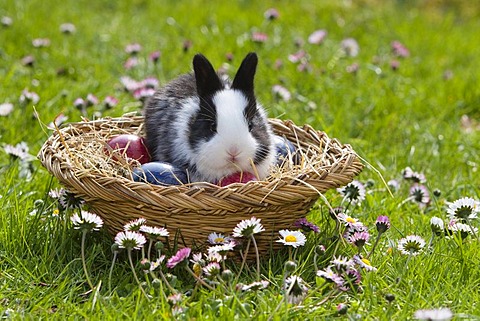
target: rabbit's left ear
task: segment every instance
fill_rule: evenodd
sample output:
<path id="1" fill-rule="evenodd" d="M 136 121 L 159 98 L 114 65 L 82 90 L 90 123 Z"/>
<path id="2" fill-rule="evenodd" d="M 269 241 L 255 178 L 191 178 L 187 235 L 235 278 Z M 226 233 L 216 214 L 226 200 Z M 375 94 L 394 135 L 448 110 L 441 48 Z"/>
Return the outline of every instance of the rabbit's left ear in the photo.
<path id="1" fill-rule="evenodd" d="M 246 93 L 253 93 L 254 89 L 254 78 L 258 61 L 258 58 L 255 52 L 247 54 L 247 55 L 242 62 L 237 72 L 232 84 L 231 88 L 240 90 Z"/>

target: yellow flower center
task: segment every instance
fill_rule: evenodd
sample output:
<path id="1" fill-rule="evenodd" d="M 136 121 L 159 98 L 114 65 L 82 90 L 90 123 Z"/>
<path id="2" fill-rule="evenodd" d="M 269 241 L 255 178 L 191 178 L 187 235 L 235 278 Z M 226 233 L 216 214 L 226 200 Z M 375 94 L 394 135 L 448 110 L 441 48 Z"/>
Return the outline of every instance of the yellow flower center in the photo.
<path id="1" fill-rule="evenodd" d="M 355 219 L 351 217 L 347 217 L 346 220 L 346 222 L 351 223 L 356 223 L 356 219 Z"/>
<path id="2" fill-rule="evenodd" d="M 285 237 L 285 241 L 288 242 L 297 242 L 297 238 L 293 235 L 288 235 Z"/>
<path id="3" fill-rule="evenodd" d="M 224 238 L 220 237 L 218 237 L 214 239 L 214 242 L 217 243 L 223 243 L 225 241 Z"/>
<path id="4" fill-rule="evenodd" d="M 367 259 L 366 258 L 362 258 L 361 261 L 366 264 L 366 265 L 371 266 L 371 262 Z"/>
<path id="5" fill-rule="evenodd" d="M 59 215 L 59 209 L 54 209 L 52 215 L 56 216 Z"/>

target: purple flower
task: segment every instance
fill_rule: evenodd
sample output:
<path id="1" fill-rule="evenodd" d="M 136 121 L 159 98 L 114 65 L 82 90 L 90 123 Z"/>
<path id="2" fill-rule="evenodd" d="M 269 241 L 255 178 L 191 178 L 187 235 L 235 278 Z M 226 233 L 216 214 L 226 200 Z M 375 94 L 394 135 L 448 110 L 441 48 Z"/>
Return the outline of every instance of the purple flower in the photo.
<path id="1" fill-rule="evenodd" d="M 260 43 L 265 43 L 268 39 L 268 35 L 264 33 L 260 32 L 253 32 L 251 37 L 253 42 Z"/>
<path id="2" fill-rule="evenodd" d="M 369 239 L 370 238 L 370 234 L 368 232 L 364 231 L 365 232 L 355 232 L 351 235 L 349 237 L 348 241 L 356 246 L 360 249 L 364 246 Z"/>
<path id="3" fill-rule="evenodd" d="M 311 44 L 315 44 L 317 45 L 322 43 L 326 37 L 328 33 L 325 29 L 315 30 L 312 34 L 310 34 L 308 38 L 308 42 Z"/>
<path id="4" fill-rule="evenodd" d="M 29 153 L 29 149 L 28 145 L 24 142 L 22 141 L 14 146 L 12 145 L 6 144 L 4 147 L 4 151 L 14 159 L 26 160 L 30 160 L 32 157 Z"/>
<path id="5" fill-rule="evenodd" d="M 310 222 L 305 218 L 302 218 L 298 220 L 292 225 L 295 227 L 301 229 L 305 232 L 308 232 L 313 231 L 314 233 L 318 233 L 319 231 L 319 227 L 314 224 Z"/>
<path id="6" fill-rule="evenodd" d="M 398 41 L 394 41 L 391 43 L 391 47 L 394 55 L 400 57 L 404 58 L 409 56 L 410 54 L 409 50 L 400 42 Z"/>
<path id="7" fill-rule="evenodd" d="M 169 268 L 173 268 L 177 265 L 187 260 L 190 255 L 191 251 L 191 249 L 187 247 L 185 248 L 183 248 L 177 251 L 178 252 L 167 261 L 166 266 Z"/>
<path id="8" fill-rule="evenodd" d="M 266 10 L 264 14 L 264 17 L 269 20 L 275 20 L 279 18 L 279 11 L 277 9 L 273 8 L 270 8 Z"/>
<path id="9" fill-rule="evenodd" d="M 380 233 L 383 233 L 387 231 L 390 227 L 390 221 L 388 217 L 389 216 L 378 216 L 378 217 L 375 224 L 376 224 L 377 231 Z"/>

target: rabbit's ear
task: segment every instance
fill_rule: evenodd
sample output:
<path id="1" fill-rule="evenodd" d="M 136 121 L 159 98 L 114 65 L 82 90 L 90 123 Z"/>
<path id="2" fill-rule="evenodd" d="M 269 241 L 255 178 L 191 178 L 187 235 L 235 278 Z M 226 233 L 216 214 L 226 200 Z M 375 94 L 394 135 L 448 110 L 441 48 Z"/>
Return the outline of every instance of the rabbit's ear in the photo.
<path id="1" fill-rule="evenodd" d="M 222 84 L 219 78 L 212 65 L 204 55 L 200 54 L 194 55 L 193 64 L 194 72 L 196 81 L 197 93 L 200 97 L 204 97 L 212 95 L 223 88 Z"/>
<path id="2" fill-rule="evenodd" d="M 240 90 L 246 93 L 253 93 L 254 89 L 254 78 L 258 61 L 258 57 L 257 57 L 256 53 L 252 52 L 245 57 L 241 64 L 233 81 L 231 88 Z"/>

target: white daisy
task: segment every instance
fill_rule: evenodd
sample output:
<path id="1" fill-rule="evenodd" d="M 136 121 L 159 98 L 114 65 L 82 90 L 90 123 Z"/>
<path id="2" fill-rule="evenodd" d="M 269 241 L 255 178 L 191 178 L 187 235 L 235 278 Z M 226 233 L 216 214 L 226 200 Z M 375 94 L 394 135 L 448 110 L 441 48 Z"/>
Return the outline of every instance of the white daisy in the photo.
<path id="1" fill-rule="evenodd" d="M 212 277 L 213 277 L 219 274 L 220 272 L 220 267 L 219 263 L 215 262 L 212 262 L 203 267 L 203 271 L 207 276 Z"/>
<path id="2" fill-rule="evenodd" d="M 124 231 L 139 231 L 142 226 L 146 223 L 146 219 L 144 218 L 140 218 L 133 220 L 128 223 L 124 225 Z"/>
<path id="3" fill-rule="evenodd" d="M 457 232 L 461 233 L 462 238 L 466 238 L 469 235 L 476 235 L 478 232 L 478 228 L 470 226 L 470 225 L 464 223 L 458 222 L 454 222 L 453 224 L 449 225 L 448 229 L 452 232 Z"/>
<path id="4" fill-rule="evenodd" d="M 208 242 L 211 244 L 215 245 L 227 243 L 231 240 L 231 238 L 224 235 L 224 234 L 213 232 L 208 235 Z"/>
<path id="5" fill-rule="evenodd" d="M 103 226 L 103 221 L 100 217 L 95 214 L 85 211 L 81 210 L 80 215 L 76 213 L 71 217 L 71 220 L 74 226 L 74 229 L 79 229 L 87 231 L 98 230 Z"/>
<path id="6" fill-rule="evenodd" d="M 404 238 L 403 238 L 398 241 L 398 248 L 401 252 L 402 254 L 415 256 L 419 254 L 425 246 L 425 240 L 419 236 L 417 235 L 410 235 Z"/>
<path id="7" fill-rule="evenodd" d="M 269 281 L 263 280 L 261 281 L 256 281 L 250 284 L 246 285 L 242 285 L 241 288 L 242 291 L 256 291 L 264 289 L 268 287 L 269 283 Z"/>
<path id="8" fill-rule="evenodd" d="M 359 266 L 367 271 L 375 271 L 378 269 L 374 267 L 373 267 L 370 261 L 366 258 L 362 258 L 361 256 L 357 255 L 356 254 L 353 258 L 354 262 Z"/>
<path id="9" fill-rule="evenodd" d="M 480 211 L 480 202 L 479 202 L 472 198 L 466 197 L 457 200 L 453 202 L 447 202 L 448 207 L 447 210 L 447 215 L 452 219 L 468 220 L 477 218 L 477 215 Z"/>
<path id="10" fill-rule="evenodd" d="M 302 278 L 298 276 L 292 275 L 285 280 L 285 285 L 287 302 L 291 304 L 295 304 L 295 305 L 299 304 L 303 301 L 307 294 L 308 288 L 306 284 Z"/>
<path id="11" fill-rule="evenodd" d="M 444 230 L 444 224 L 443 220 L 435 216 L 430 219 L 430 224 L 432 231 L 433 232 L 437 234 L 442 233 Z"/>
<path id="12" fill-rule="evenodd" d="M 158 237 L 168 237 L 169 235 L 169 233 L 165 228 L 161 227 L 155 227 L 143 225 L 141 225 L 139 231 L 144 233 L 150 238 L 155 239 Z"/>
<path id="13" fill-rule="evenodd" d="M 131 231 L 122 231 L 117 234 L 115 238 L 115 243 L 118 244 L 119 248 L 134 249 L 140 249 L 144 246 L 146 242 L 146 238 L 141 234 L 137 232 Z"/>
<path id="14" fill-rule="evenodd" d="M 348 269 L 353 267 L 353 261 L 343 256 L 337 256 L 339 257 L 334 257 L 334 258 L 331 263 L 333 264 L 338 271 L 344 271 Z"/>
<path id="15" fill-rule="evenodd" d="M 361 222 L 357 219 L 347 214 L 341 213 L 337 215 L 338 220 L 346 226 L 350 228 L 353 228 L 363 226 L 363 223 Z"/>
<path id="16" fill-rule="evenodd" d="M 442 308 L 438 309 L 429 309 L 417 310 L 414 315 L 414 318 L 418 320 L 444 321 L 452 320 L 453 316 L 453 315 L 452 311 L 448 308 Z"/>
<path id="17" fill-rule="evenodd" d="M 249 237 L 255 234 L 265 231 L 264 227 L 263 226 L 260 222 L 261 220 L 254 217 L 250 218 L 252 219 L 243 220 L 239 223 L 237 225 L 234 229 L 232 235 L 235 237 Z"/>
<path id="18" fill-rule="evenodd" d="M 233 250 L 236 245 L 236 242 L 232 240 L 229 243 L 217 245 L 212 246 L 208 248 L 208 252 L 209 254 L 214 253 L 218 253 L 221 255 L 226 255 L 227 253 L 228 252 Z"/>
<path id="19" fill-rule="evenodd" d="M 363 184 L 356 180 L 354 180 L 342 188 L 336 189 L 344 196 L 344 200 L 348 201 L 349 202 L 353 205 L 355 205 L 361 203 L 365 198 L 366 194 L 366 190 Z"/>
<path id="20" fill-rule="evenodd" d="M 295 248 L 299 247 L 304 245 L 306 241 L 306 237 L 305 236 L 302 232 L 298 231 L 282 230 L 279 231 L 281 238 L 275 242 L 283 243 L 285 245 L 291 246 Z"/>
<path id="21" fill-rule="evenodd" d="M 9 103 L 4 103 L 0 104 L 0 116 L 6 116 L 10 114 L 13 110 L 13 104 Z"/>

